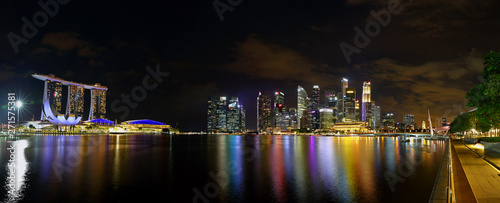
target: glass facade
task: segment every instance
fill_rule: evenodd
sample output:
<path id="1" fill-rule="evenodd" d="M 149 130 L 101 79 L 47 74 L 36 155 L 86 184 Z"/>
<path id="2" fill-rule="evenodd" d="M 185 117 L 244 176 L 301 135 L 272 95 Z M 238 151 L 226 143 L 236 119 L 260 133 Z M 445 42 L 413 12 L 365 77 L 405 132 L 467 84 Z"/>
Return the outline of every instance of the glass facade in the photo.
<path id="1" fill-rule="evenodd" d="M 320 104 L 320 89 L 318 85 L 314 85 L 316 86 L 313 86 L 313 93 L 311 103 L 311 107 L 312 113 L 311 111 L 312 117 L 312 129 L 319 129 L 320 127 L 320 114 L 319 110 Z"/>
<path id="2" fill-rule="evenodd" d="M 362 101 L 362 106 L 361 113 L 362 111 L 361 120 L 364 121 L 368 121 L 367 117 L 368 118 L 371 117 L 371 113 L 370 108 L 371 110 L 371 103 L 370 105 L 371 99 L 371 83 L 369 82 L 363 82 Z"/>
<path id="3" fill-rule="evenodd" d="M 356 111 L 355 107 L 356 99 L 356 92 L 355 88 L 347 88 L 346 90 L 346 94 L 344 100 L 345 100 L 344 103 L 346 111 L 345 117 L 345 121 L 355 121 L 356 119 Z"/>
<path id="4" fill-rule="evenodd" d="M 257 99 L 257 127 L 258 131 L 263 132 L 265 132 L 267 128 L 272 127 L 271 124 L 271 96 L 269 95 L 262 95 L 260 91 L 258 96 Z"/>
<path id="5" fill-rule="evenodd" d="M 299 85 L 297 91 L 297 122 L 298 128 L 305 128 L 306 124 L 306 120 L 307 114 L 304 114 L 308 107 L 307 102 L 307 93 L 304 88 Z"/>
<path id="6" fill-rule="evenodd" d="M 83 86 L 69 85 L 68 86 L 68 97 L 69 95 L 68 103 L 66 113 L 67 115 L 72 114 L 83 116 L 84 112 L 84 94 L 85 90 Z"/>

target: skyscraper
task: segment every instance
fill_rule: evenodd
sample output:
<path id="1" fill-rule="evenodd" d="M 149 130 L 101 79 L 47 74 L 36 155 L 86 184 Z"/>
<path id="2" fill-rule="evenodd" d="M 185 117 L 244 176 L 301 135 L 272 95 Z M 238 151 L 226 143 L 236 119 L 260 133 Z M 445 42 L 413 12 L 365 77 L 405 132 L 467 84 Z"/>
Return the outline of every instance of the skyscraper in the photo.
<path id="1" fill-rule="evenodd" d="M 371 116 L 366 114 L 370 114 L 369 107 L 371 107 L 371 103 L 370 105 L 371 99 L 371 84 L 372 83 L 364 81 L 366 82 L 363 82 L 362 102 L 362 107 L 361 112 L 362 110 L 361 116 L 361 120 L 363 121 L 367 121 L 367 117 Z"/>
<path id="2" fill-rule="evenodd" d="M 278 124 L 283 117 L 281 115 L 286 111 L 286 107 L 284 105 L 284 93 L 282 92 L 275 92 L 274 99 L 274 105 L 273 112 L 274 110 L 273 119 L 273 126 L 277 128 Z"/>
<path id="3" fill-rule="evenodd" d="M 217 109 L 216 111 L 217 123 L 216 127 L 219 131 L 224 132 L 228 131 L 227 130 L 227 119 L 226 115 L 227 111 L 227 99 L 225 96 L 221 96 L 216 102 Z"/>
<path id="4" fill-rule="evenodd" d="M 356 111 L 355 107 L 356 99 L 356 92 L 355 88 L 347 88 L 346 90 L 346 94 L 344 98 L 344 105 L 346 110 L 345 115 L 344 117 L 346 121 L 355 121 L 356 119 Z"/>
<path id="5" fill-rule="evenodd" d="M 89 116 L 89 120 L 92 120 L 98 118 L 105 118 L 106 110 L 106 92 L 108 91 L 101 89 L 92 89 L 91 92 L 91 106 Z M 96 87 L 100 87 L 100 84 L 96 83 L 98 84 L 95 84 Z"/>
<path id="6" fill-rule="evenodd" d="M 422 122 L 422 129 L 426 129 L 426 124 L 425 120 L 423 121 Z"/>
<path id="7" fill-rule="evenodd" d="M 394 117 L 393 113 L 384 113 L 382 116 L 382 122 L 384 130 L 393 130 L 395 125 L 394 118 Z"/>
<path id="8" fill-rule="evenodd" d="M 347 92 L 348 84 L 348 80 L 345 78 L 344 77 L 341 81 L 342 89 L 342 94 L 339 99 L 342 100 L 341 103 L 340 107 L 341 107 L 338 111 L 339 119 L 341 119 L 343 120 L 346 116 L 347 109 L 345 104 L 345 100 Z"/>
<path id="9" fill-rule="evenodd" d="M 304 111 L 306 111 L 308 107 L 307 106 L 307 93 L 304 88 L 299 85 L 297 91 L 297 122 L 298 128 L 305 128 L 305 124 L 306 125 L 302 118 L 307 116 L 307 114 L 304 114 Z"/>
<path id="10" fill-rule="evenodd" d="M 50 104 L 59 114 L 62 113 L 62 83 L 54 81 L 49 80 L 45 80 L 45 89 L 44 94 L 46 94 L 46 98 L 48 98 Z M 45 120 L 45 116 L 42 110 L 42 120 Z"/>
<path id="11" fill-rule="evenodd" d="M 68 104 L 70 104 L 66 106 L 66 115 L 73 114 L 83 116 L 84 112 L 84 90 L 85 90 L 83 86 L 72 85 L 68 85 Z"/>
<path id="12" fill-rule="evenodd" d="M 245 132 L 246 130 L 246 112 L 243 106 L 244 105 L 240 105 L 240 132 Z"/>
<path id="13" fill-rule="evenodd" d="M 312 129 L 319 129 L 320 127 L 320 114 L 319 110 L 320 102 L 320 89 L 318 85 L 314 85 L 313 88 L 313 93 L 311 103 L 311 107 L 312 125 Z"/>
<path id="14" fill-rule="evenodd" d="M 262 95 L 260 91 L 258 96 L 257 99 L 257 127 L 258 131 L 263 132 L 265 132 L 268 127 L 271 127 L 271 96 L 269 95 Z"/>
<path id="15" fill-rule="evenodd" d="M 331 108 L 321 108 L 319 109 L 320 115 L 320 128 L 323 129 L 328 129 L 332 128 L 333 124 L 333 109 Z"/>
<path id="16" fill-rule="evenodd" d="M 208 97 L 208 101 L 207 120 L 207 132 L 216 132 L 217 130 L 217 105 L 216 100 L 211 97 Z"/>
<path id="17" fill-rule="evenodd" d="M 336 123 L 338 118 L 338 98 L 335 94 L 334 90 L 326 90 L 325 93 L 325 107 L 330 108 L 332 109 L 333 123 Z M 321 116 L 320 117 L 321 119 Z"/>
<path id="18" fill-rule="evenodd" d="M 296 108 L 289 108 L 290 122 L 290 126 L 294 129 L 299 129 L 300 127 L 299 125 L 298 127 L 297 110 Z"/>
<path id="19" fill-rule="evenodd" d="M 326 91 L 325 89 L 325 104 L 324 106 L 328 108 L 334 107 L 336 106 L 335 101 L 335 91 L 331 89 L 327 89 Z"/>
<path id="20" fill-rule="evenodd" d="M 355 120 L 353 121 L 360 121 L 361 119 L 361 110 L 359 100 L 356 100 L 355 103 Z"/>
<path id="21" fill-rule="evenodd" d="M 374 123 L 372 128 L 373 130 L 377 130 L 381 129 L 381 121 L 380 106 L 373 105 L 372 116 L 373 123 Z"/>
<path id="22" fill-rule="evenodd" d="M 229 101 L 228 99 L 227 114 L 227 131 L 230 132 L 239 132 L 240 130 L 240 106 L 238 101 L 238 97 L 230 97 Z"/>
<path id="23" fill-rule="evenodd" d="M 408 114 L 406 115 L 404 115 L 404 121 L 405 127 L 410 127 L 411 129 L 414 125 L 414 115 Z"/>

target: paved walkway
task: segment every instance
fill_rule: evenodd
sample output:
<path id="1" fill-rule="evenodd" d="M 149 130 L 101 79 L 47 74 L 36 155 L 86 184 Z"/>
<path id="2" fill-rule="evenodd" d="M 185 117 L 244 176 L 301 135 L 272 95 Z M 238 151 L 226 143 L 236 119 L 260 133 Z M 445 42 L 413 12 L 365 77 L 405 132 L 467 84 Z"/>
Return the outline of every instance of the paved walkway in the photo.
<path id="1" fill-rule="evenodd" d="M 466 147 L 461 141 L 453 141 L 455 151 L 459 159 L 470 186 L 478 203 L 479 202 L 500 202 L 500 172 L 494 168 L 492 166 L 482 159 L 477 157 L 477 155 Z M 499 157 L 494 157 L 495 155 L 483 152 L 486 158 L 491 157 L 493 163 L 496 163 L 496 161 L 500 161 Z M 457 195 L 461 192 L 456 190 Z"/>

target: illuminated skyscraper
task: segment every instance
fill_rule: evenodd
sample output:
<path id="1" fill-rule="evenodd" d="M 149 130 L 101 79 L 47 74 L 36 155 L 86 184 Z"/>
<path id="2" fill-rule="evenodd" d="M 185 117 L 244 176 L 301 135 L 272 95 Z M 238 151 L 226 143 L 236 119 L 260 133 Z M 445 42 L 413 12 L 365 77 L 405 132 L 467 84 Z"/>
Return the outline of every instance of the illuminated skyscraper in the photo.
<path id="1" fill-rule="evenodd" d="M 93 120 L 95 118 L 105 118 L 106 110 L 106 93 L 108 88 L 99 84 L 89 85 L 64 80 L 53 75 L 32 74 L 32 77 L 41 80 L 45 82 L 43 97 L 43 103 L 41 119 L 50 121 L 52 123 L 58 125 L 74 125 L 80 122 L 83 117 L 84 109 L 84 102 L 85 88 L 90 90 L 90 100 L 89 120 Z M 62 85 L 68 85 L 68 93 L 66 102 L 66 112 L 63 114 L 61 105 L 62 101 Z"/>
<path id="2" fill-rule="evenodd" d="M 240 130 L 240 106 L 238 101 L 238 97 L 230 97 L 229 101 L 228 99 L 228 104 L 226 113 L 227 119 L 227 124 L 226 122 L 227 127 L 226 128 L 228 132 L 239 132 Z"/>
<path id="3" fill-rule="evenodd" d="M 70 104 L 66 106 L 66 113 L 67 115 L 72 114 L 79 115 L 83 116 L 84 112 L 84 90 L 85 90 L 83 86 L 72 85 L 68 85 L 68 104 Z"/>
<path id="4" fill-rule="evenodd" d="M 333 126 L 333 109 L 331 108 L 321 108 L 319 109 L 320 115 L 320 128 L 323 129 L 331 129 Z"/>
<path id="5" fill-rule="evenodd" d="M 355 121 L 356 119 L 356 96 L 356 92 L 355 88 L 347 88 L 346 91 L 346 95 L 344 99 L 345 100 L 344 103 L 346 111 L 345 116 L 345 121 Z"/>
<path id="6" fill-rule="evenodd" d="M 426 122 L 424 121 L 426 120 L 422 121 L 422 129 L 427 129 L 426 126 Z"/>
<path id="7" fill-rule="evenodd" d="M 217 105 L 216 100 L 211 97 L 209 97 L 208 100 L 207 120 L 207 132 L 216 132 L 217 130 Z"/>
<path id="8" fill-rule="evenodd" d="M 367 121 L 367 117 L 370 117 L 370 115 L 366 115 L 371 113 L 369 109 L 371 106 L 370 101 L 371 103 L 371 84 L 372 83 L 364 81 L 366 82 L 363 82 L 362 102 L 362 107 L 361 112 L 362 110 L 361 120 L 363 121 Z"/>
<path id="9" fill-rule="evenodd" d="M 382 116 L 382 122 L 384 130 L 390 130 L 390 131 L 394 130 L 395 124 L 394 117 L 393 113 L 384 113 Z"/>
<path id="10" fill-rule="evenodd" d="M 407 127 L 412 128 L 414 125 L 414 115 L 408 114 L 406 115 L 404 115 L 404 121 L 405 127 Z"/>
<path id="11" fill-rule="evenodd" d="M 44 98 L 48 99 L 50 104 L 58 114 L 62 113 L 62 109 L 61 105 L 62 101 L 62 86 L 61 82 L 53 81 L 49 80 L 45 80 L 44 93 Z M 41 120 L 46 120 L 43 110 L 42 113 Z"/>
<path id="12" fill-rule="evenodd" d="M 345 103 L 345 99 L 347 95 L 348 81 L 346 78 L 344 78 L 341 80 L 342 90 L 342 94 L 339 99 L 339 100 L 343 100 L 341 102 L 340 108 L 341 107 L 338 111 L 339 119 L 342 119 L 348 116 L 346 116 L 347 109 Z"/>
<path id="13" fill-rule="evenodd" d="M 325 107 L 330 108 L 332 109 L 333 123 L 335 123 L 337 122 L 338 114 L 338 107 L 337 109 L 338 103 L 338 99 L 336 95 L 335 94 L 334 90 L 326 90 L 325 93 Z M 321 116 L 320 117 L 321 119 Z"/>
<path id="14" fill-rule="evenodd" d="M 284 104 L 284 96 L 285 96 L 283 92 L 275 92 L 274 99 L 274 104 L 273 109 L 274 113 L 273 118 L 274 116 L 273 123 L 273 127 L 277 127 L 279 122 L 281 122 L 280 120 L 284 117 L 280 116 L 286 111 L 286 108 Z"/>
<path id="15" fill-rule="evenodd" d="M 217 128 L 220 132 L 226 132 L 227 130 L 227 99 L 225 96 L 221 96 L 216 102 L 217 110 L 216 109 L 217 125 L 216 124 Z"/>
<path id="16" fill-rule="evenodd" d="M 258 131 L 263 132 L 265 132 L 268 127 L 272 127 L 271 124 L 271 96 L 269 95 L 262 95 L 260 91 L 258 96 L 257 99 L 257 127 Z"/>
<path id="17" fill-rule="evenodd" d="M 311 103 L 311 107 L 312 125 L 312 129 L 319 129 L 320 127 L 320 114 L 319 110 L 320 102 L 320 89 L 318 85 L 314 85 L 313 88 L 313 93 Z"/>
<path id="18" fill-rule="evenodd" d="M 307 102 L 307 93 L 304 88 L 299 85 L 297 91 L 297 122 L 298 128 L 305 128 L 306 123 L 302 121 L 304 121 L 306 120 L 307 114 L 304 114 L 304 111 L 306 111 L 308 107 Z"/>
<path id="19" fill-rule="evenodd" d="M 240 132 L 242 132 L 246 131 L 246 112 L 244 108 L 243 109 L 243 105 L 240 105 Z"/>
<path id="20" fill-rule="evenodd" d="M 106 90 L 98 89 L 92 89 L 91 92 L 91 106 L 89 116 L 89 120 L 92 120 L 98 118 L 105 118 L 106 110 Z M 100 87 L 100 84 L 96 84 L 95 87 Z"/>
<path id="21" fill-rule="evenodd" d="M 353 121 L 360 121 L 361 119 L 361 110 L 359 102 L 359 100 L 356 100 L 355 103 L 355 120 Z"/>
<path id="22" fill-rule="evenodd" d="M 376 130 L 380 130 L 382 127 L 381 117 L 380 106 L 373 105 L 372 112 L 372 118 L 374 125 L 373 123 L 372 129 Z"/>
<path id="23" fill-rule="evenodd" d="M 289 108 L 290 122 L 290 126 L 294 129 L 299 129 L 300 127 L 299 125 L 298 127 L 297 111 L 297 109 L 295 108 Z"/>

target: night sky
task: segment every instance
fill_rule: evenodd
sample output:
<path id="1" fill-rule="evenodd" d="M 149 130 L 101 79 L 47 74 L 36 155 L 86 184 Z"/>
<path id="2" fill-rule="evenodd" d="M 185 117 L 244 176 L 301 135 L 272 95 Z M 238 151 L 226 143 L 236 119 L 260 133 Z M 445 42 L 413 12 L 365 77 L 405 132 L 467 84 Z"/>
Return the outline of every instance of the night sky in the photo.
<path id="1" fill-rule="evenodd" d="M 500 1 L 444 0 L 383 1 L 379 0 L 317 1 L 225 1 L 123 1 L 107 2 L 90 0 L 86 1 L 42 0 L 42 2 L 57 2 L 59 9 L 48 15 L 36 1 L 6 0 L 0 3 L 0 49 L 0 77 L 2 104 L 7 104 L 7 92 L 17 92 L 27 102 L 21 120 L 39 119 L 43 86 L 43 82 L 31 77 L 31 73 L 50 74 L 72 81 L 89 84 L 98 82 L 108 87 L 108 118 L 121 120 L 148 118 L 176 126 L 185 131 L 206 129 L 207 96 L 238 96 L 247 113 L 247 125 L 249 129 L 256 129 L 256 98 L 260 90 L 267 95 L 279 90 L 284 92 L 287 107 L 296 107 L 297 85 L 302 85 L 311 96 L 313 85 L 320 85 L 323 103 L 324 89 L 340 90 L 341 77 L 349 78 L 349 86 L 357 88 L 357 96 L 361 101 L 362 81 L 372 82 L 372 98 L 383 112 L 393 112 L 397 121 L 402 122 L 404 114 L 414 114 L 418 126 L 427 118 L 427 108 L 433 116 L 451 118 L 464 109 L 465 94 L 477 84 L 482 70 L 482 57 L 490 50 L 499 50 L 500 43 Z M 120 112 L 112 112 L 111 104 L 123 94 L 130 95 L 134 87 L 142 85 L 144 76 L 148 75 L 147 66 L 155 70 L 158 63 L 161 71 L 169 73 L 157 87 L 147 91 L 147 95 L 125 116 Z M 38 17 L 37 33 L 30 30 L 23 35 L 23 16 L 32 24 L 34 15 Z M 368 42 L 361 39 L 356 47 L 355 39 L 357 27 L 366 35 L 366 24 L 372 25 Z M 388 6 L 394 8 L 390 20 L 383 16 L 387 23 L 383 27 L 371 13 L 389 13 Z M 349 64 L 339 45 L 343 42 L 354 47 L 358 53 L 351 53 Z M 9 32 L 25 39 L 16 52 L 9 39 Z M 214 6 L 214 2 L 222 9 L 226 9 L 221 20 Z M 0 121 L 6 123 L 7 110 L 3 106 Z"/>

